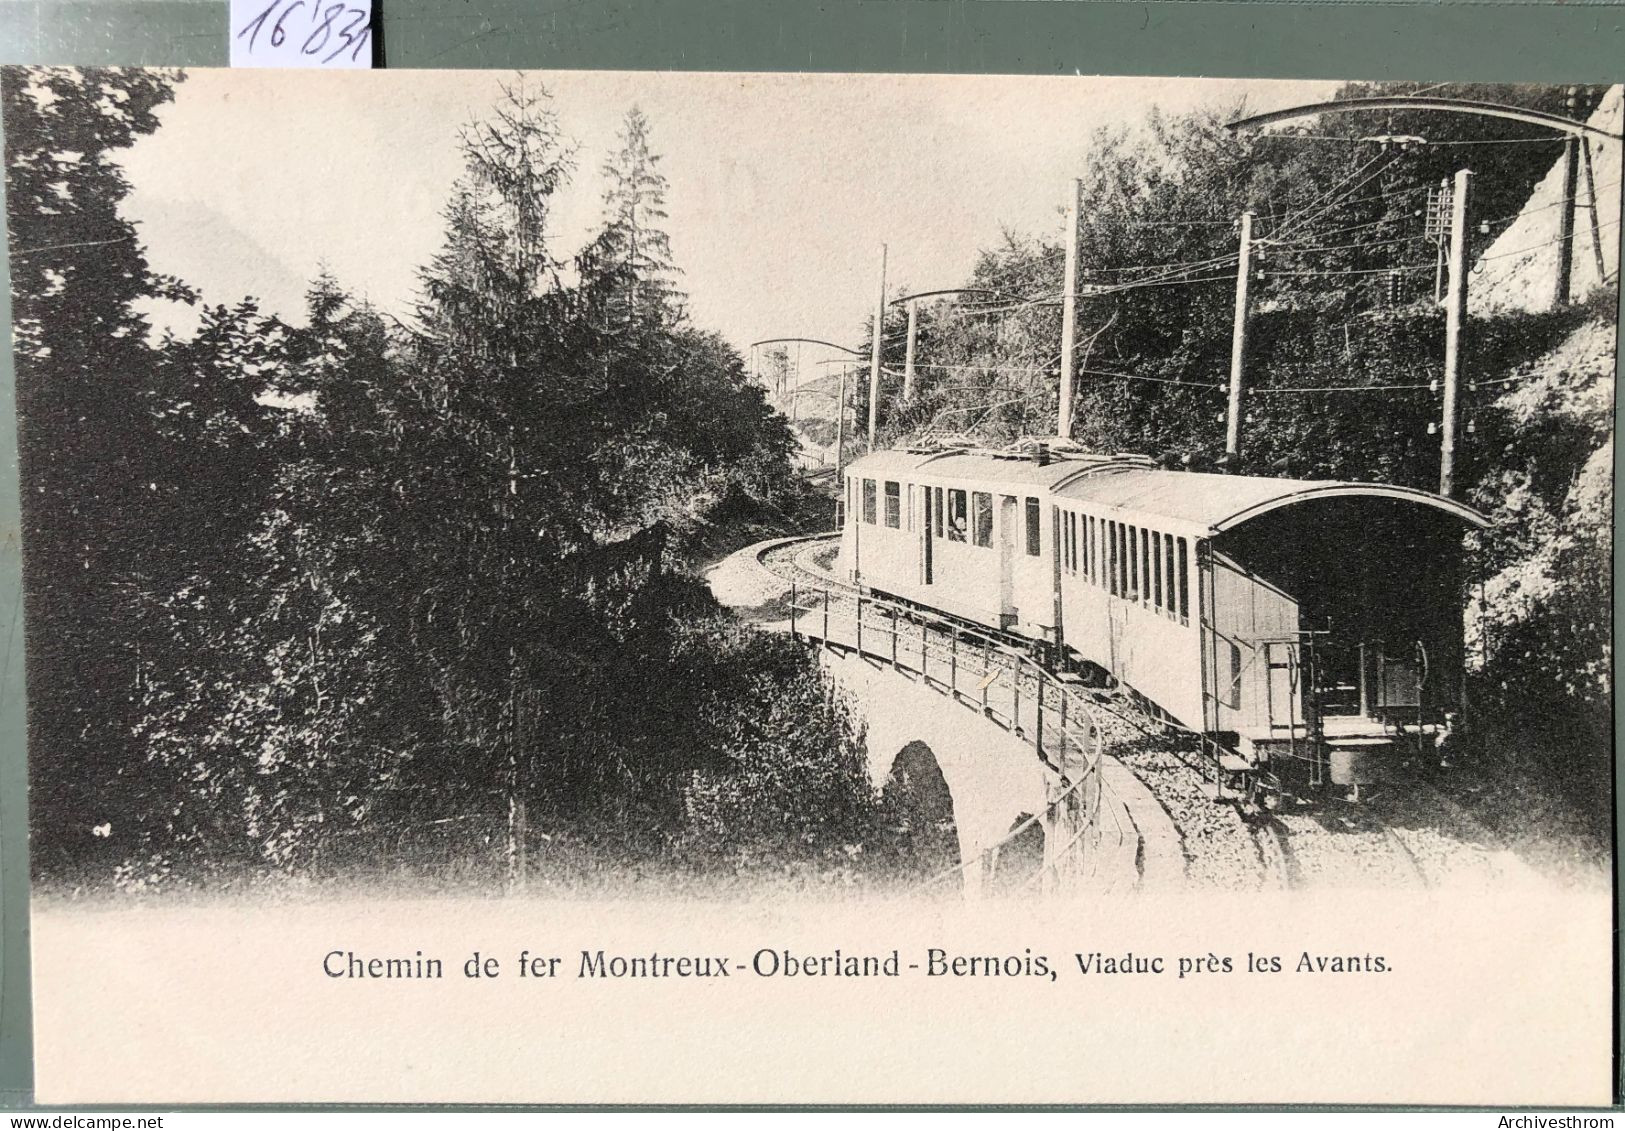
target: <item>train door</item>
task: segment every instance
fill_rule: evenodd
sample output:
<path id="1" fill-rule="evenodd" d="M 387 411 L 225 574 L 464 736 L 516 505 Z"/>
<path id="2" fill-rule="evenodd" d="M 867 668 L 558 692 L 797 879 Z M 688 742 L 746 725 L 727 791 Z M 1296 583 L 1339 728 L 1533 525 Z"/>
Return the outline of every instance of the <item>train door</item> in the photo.
<path id="1" fill-rule="evenodd" d="M 1302 659 L 1296 646 L 1299 630 L 1298 603 L 1289 595 L 1219 553 L 1211 551 L 1211 672 L 1218 730 L 1245 733 L 1259 739 L 1291 733 L 1304 719 L 1304 682 L 1301 676 Z"/>
<path id="2" fill-rule="evenodd" d="M 999 598 L 1001 614 L 1009 622 L 1013 623 L 1017 615 L 1014 597 L 1014 573 L 1020 515 L 1016 496 L 1000 495 L 999 502 L 998 529 L 997 533 L 999 552 Z"/>

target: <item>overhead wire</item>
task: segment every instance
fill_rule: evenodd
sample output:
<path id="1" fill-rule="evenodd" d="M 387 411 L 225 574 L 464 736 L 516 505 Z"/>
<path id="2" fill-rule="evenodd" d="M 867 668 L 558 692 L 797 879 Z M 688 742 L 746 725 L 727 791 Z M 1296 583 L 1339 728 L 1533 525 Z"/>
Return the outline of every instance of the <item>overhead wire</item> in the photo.
<path id="1" fill-rule="evenodd" d="M 1305 240 L 1404 223 L 1410 216 L 1386 216 L 1376 220 L 1328 229 L 1304 231 L 1305 227 L 1339 209 L 1358 204 L 1400 199 L 1433 188 L 1425 184 L 1359 197 L 1352 195 L 1393 166 L 1398 154 L 1390 154 L 1385 150 L 1301 207 L 1289 205 L 1274 234 L 1260 239 L 1259 245 L 1276 247 L 1291 255 L 1394 246 L 1430 240 L 1426 233 L 1358 243 L 1303 245 Z M 1197 275 L 1201 271 L 1238 263 L 1239 255 L 1231 254 L 1167 264 L 1134 264 L 1093 269 L 1090 273 L 1145 274 L 1095 286 L 1077 297 L 1095 297 L 1155 286 L 1173 286 L 1231 280 L 1232 274 Z M 1398 393 L 1437 390 L 1437 380 L 1426 384 L 1410 383 L 1357 385 L 1254 387 L 1253 392 L 1263 395 L 1366 393 Z M 1371 268 L 1316 270 L 1261 270 L 1261 277 L 1320 277 L 1399 274 L 1433 270 L 1433 264 Z M 1035 375 L 1052 375 L 1055 366 L 959 365 L 918 361 L 915 370 Z M 1222 384 L 1082 367 L 1077 370 L 1081 375 L 1216 390 L 1227 388 Z M 967 315 L 1003 314 L 1058 304 L 1065 295 L 1044 293 L 997 306 L 957 305 Z M 1123 220 L 1123 226 L 1151 228 L 1235 226 L 1228 218 L 1155 221 Z M 942 412 L 988 411 L 1048 395 L 1048 389 L 988 404 L 943 408 Z M 1560 141 L 1555 137 L 1443 141 L 1429 144 L 1509 144 Z M 1483 224 L 1502 224 L 1524 214 L 1578 201 L 1579 194 Z M 1505 258 L 1563 241 L 1559 238 L 1485 258 Z M 1529 378 L 1521 376 L 1499 380 L 1469 383 L 1471 388 L 1509 383 Z M 1333 138 L 1328 135 L 1274 135 L 1354 141 L 1381 141 L 1374 138 Z M 1063 248 L 1042 253 L 1040 261 L 1051 261 L 1066 254 Z M 907 334 L 892 334 L 883 339 L 893 343 Z M 902 376 L 896 369 L 883 368 L 890 377 Z M 1613 187 L 1617 181 L 1597 186 L 1597 190 Z M 1611 220 L 1597 227 L 1612 227 L 1619 221 Z"/>
<path id="2" fill-rule="evenodd" d="M 1329 202 L 1322 204 L 1318 201 L 1307 206 L 1296 216 L 1289 214 L 1274 234 L 1279 237 L 1287 234 L 1347 203 L 1352 195 L 1393 164 L 1398 156 L 1380 153 L 1347 178 L 1344 183 L 1360 178 L 1346 188 L 1336 188 L 1330 193 L 1324 194 L 1321 200 L 1331 197 Z"/>
<path id="3" fill-rule="evenodd" d="M 1491 255 L 1480 256 L 1477 262 L 1481 263 L 1523 254 L 1556 244 L 1565 242 L 1564 237 L 1556 237 L 1536 244 Z M 1614 219 L 1598 223 L 1596 227 L 1598 231 L 1617 225 L 1620 220 Z M 1578 238 L 1578 233 L 1573 236 L 1569 237 L 1570 242 Z"/>
<path id="4" fill-rule="evenodd" d="M 1297 246 L 1291 241 L 1279 241 L 1275 239 L 1266 239 L 1258 241 L 1259 245 L 1267 247 L 1279 247 L 1295 255 L 1312 252 L 1333 251 L 1372 248 L 1425 241 L 1430 238 L 1424 234 L 1419 234 L 1390 239 L 1332 245 Z"/>
<path id="5" fill-rule="evenodd" d="M 1305 270 L 1270 270 L 1260 271 L 1260 277 L 1317 277 L 1364 275 L 1383 275 L 1401 273 L 1411 273 L 1436 270 L 1434 264 L 1419 264 L 1416 265 L 1358 269 Z"/>
<path id="6" fill-rule="evenodd" d="M 1151 377 L 1147 375 L 1126 373 L 1118 371 L 1099 370 L 1091 368 L 1080 368 L 1077 372 L 1084 375 L 1180 386 L 1190 388 L 1200 388 L 1222 390 L 1228 386 L 1219 383 L 1190 381 L 1172 378 Z"/>
<path id="7" fill-rule="evenodd" d="M 1314 393 L 1379 392 L 1433 390 L 1433 383 L 1426 384 L 1383 384 L 1305 387 L 1279 387 L 1253 386 L 1248 392 L 1259 394 L 1297 394 Z"/>
<path id="8" fill-rule="evenodd" d="M 1482 222 L 1492 224 L 1501 224 L 1516 220 L 1527 214 L 1544 211 L 1569 204 L 1577 204 L 1584 199 L 1588 205 L 1594 202 L 1594 194 L 1578 194 L 1543 204 L 1522 209 L 1518 212 Z M 1595 186 L 1598 192 L 1618 186 L 1622 181 L 1617 180 Z"/>
<path id="9" fill-rule="evenodd" d="M 1092 292 L 1080 292 L 1074 297 L 1097 297 L 1141 289 L 1234 280 L 1235 276 L 1229 273 L 1215 275 L 1195 277 L 1137 280 L 1129 283 L 1108 285 Z"/>
<path id="10" fill-rule="evenodd" d="M 1386 216 L 1377 220 L 1330 229 L 1321 229 L 1312 234 L 1324 237 L 1393 224 L 1401 223 L 1409 217 L 1395 216 Z M 1260 237 L 1259 242 L 1275 242 L 1281 238 L 1278 236 Z"/>

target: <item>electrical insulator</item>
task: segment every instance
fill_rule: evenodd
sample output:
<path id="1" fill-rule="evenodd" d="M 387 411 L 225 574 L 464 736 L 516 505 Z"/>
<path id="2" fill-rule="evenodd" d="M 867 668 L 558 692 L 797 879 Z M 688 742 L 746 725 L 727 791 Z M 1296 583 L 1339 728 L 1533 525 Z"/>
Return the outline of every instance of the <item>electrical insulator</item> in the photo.
<path id="1" fill-rule="evenodd" d="M 1466 425 L 1466 431 L 1468 434 L 1472 434 L 1476 433 L 1476 421 L 1470 418 Z"/>
<path id="2" fill-rule="evenodd" d="M 1390 305 L 1398 305 L 1401 297 L 1401 275 L 1396 271 L 1390 273 L 1388 277 L 1388 300 Z"/>
<path id="3" fill-rule="evenodd" d="M 1439 382 L 1436 378 L 1430 381 L 1428 388 L 1431 393 L 1437 394 L 1439 390 Z"/>
<path id="4" fill-rule="evenodd" d="M 1427 425 L 1427 434 L 1431 436 L 1438 433 L 1438 423 L 1430 420 Z"/>
<path id="5" fill-rule="evenodd" d="M 1222 423 L 1226 421 L 1227 417 L 1226 413 L 1220 413 L 1216 415 L 1216 422 Z"/>
<path id="6" fill-rule="evenodd" d="M 1479 233 L 1483 235 L 1488 235 L 1491 229 L 1489 221 L 1484 220 L 1479 223 Z"/>

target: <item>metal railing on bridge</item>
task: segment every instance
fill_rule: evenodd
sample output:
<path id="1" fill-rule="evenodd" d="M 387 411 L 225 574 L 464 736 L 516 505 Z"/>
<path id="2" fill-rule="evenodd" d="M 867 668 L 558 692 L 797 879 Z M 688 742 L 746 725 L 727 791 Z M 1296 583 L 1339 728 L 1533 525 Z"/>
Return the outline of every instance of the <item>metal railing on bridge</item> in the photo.
<path id="1" fill-rule="evenodd" d="M 825 648 L 852 653 L 886 664 L 983 716 L 1030 745 L 1051 776 L 1049 796 L 1042 810 L 1015 825 L 1002 839 L 925 882 L 929 888 L 957 876 L 979 889 L 997 877 L 1000 852 L 1038 824 L 1045 835 L 1043 865 L 1020 886 L 1038 886 L 1047 893 L 1074 886 L 1100 874 L 1102 857 L 1137 841 L 1137 834 L 1124 826 L 1120 804 L 1108 799 L 1102 777 L 1103 735 L 1083 690 L 1039 664 L 1028 652 L 963 624 L 938 619 L 917 609 L 852 591 L 837 594 L 826 588 L 791 584 L 790 630 L 793 637 L 814 640 Z"/>

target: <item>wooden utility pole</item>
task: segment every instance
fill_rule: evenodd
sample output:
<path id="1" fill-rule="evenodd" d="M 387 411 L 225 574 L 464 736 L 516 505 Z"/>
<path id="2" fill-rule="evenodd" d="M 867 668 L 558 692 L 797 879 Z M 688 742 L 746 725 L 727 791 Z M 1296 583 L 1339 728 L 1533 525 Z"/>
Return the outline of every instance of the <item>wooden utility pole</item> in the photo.
<path id="1" fill-rule="evenodd" d="M 1451 498 L 1455 491 L 1455 467 L 1456 441 L 1460 415 L 1459 392 L 1462 364 L 1462 338 L 1467 307 L 1467 211 L 1472 174 L 1468 169 L 1457 172 L 1452 196 L 1449 288 L 1446 307 L 1446 330 L 1441 431 L 1440 495 Z"/>
<path id="2" fill-rule="evenodd" d="M 802 343 L 798 342 L 797 347 L 794 381 L 791 390 L 791 421 L 793 427 L 798 423 L 799 386 L 802 358 Z"/>
<path id="3" fill-rule="evenodd" d="M 1563 163 L 1564 167 L 1562 194 L 1559 209 L 1558 263 L 1554 285 L 1553 308 L 1569 304 L 1571 296 L 1575 210 L 1577 205 L 1579 162 L 1579 137 L 1572 132 L 1564 135 Z M 1575 113 L 1577 102 L 1577 90 L 1571 86 L 1567 92 L 1567 107 L 1570 118 Z"/>
<path id="4" fill-rule="evenodd" d="M 835 467 L 836 485 L 840 498 L 845 499 L 844 470 L 845 423 L 847 392 L 847 380 L 851 367 L 843 364 L 840 372 L 838 397 L 836 405 L 837 429 L 835 452 Z"/>
<path id="5" fill-rule="evenodd" d="M 1234 458 L 1241 454 L 1242 426 L 1244 410 L 1244 371 L 1247 340 L 1253 212 L 1247 211 L 1241 215 L 1231 364 L 1227 413 L 1226 453 Z"/>
<path id="6" fill-rule="evenodd" d="M 1571 298 L 1576 199 L 1578 189 L 1579 155 L 1579 139 L 1572 133 L 1564 138 L 1564 154 L 1563 201 L 1559 209 L 1558 262 L 1554 284 L 1553 308 L 1567 305 Z"/>
<path id="7" fill-rule="evenodd" d="M 874 449 L 877 436 L 878 404 L 880 393 L 882 338 L 885 308 L 885 291 L 887 260 L 887 246 L 882 244 L 880 284 L 874 315 L 871 354 L 867 444 L 869 451 Z"/>
<path id="8" fill-rule="evenodd" d="M 1606 264 L 1600 234 L 1599 208 L 1591 150 L 1589 138 L 1582 138 L 1582 148 L 1588 205 L 1591 239 L 1597 276 L 1597 285 L 1601 286 L 1607 275 Z"/>
<path id="9" fill-rule="evenodd" d="M 903 400 L 907 402 L 912 400 L 915 375 L 916 340 L 917 332 L 917 301 L 910 300 L 907 305 L 908 314 L 904 377 Z"/>
<path id="10" fill-rule="evenodd" d="M 1058 404 L 1057 435 L 1065 440 L 1072 437 L 1075 370 L 1077 281 L 1079 249 L 1079 232 L 1083 182 L 1080 178 L 1074 180 L 1073 189 L 1066 213 L 1066 235 L 1063 289 L 1059 400 Z"/>

